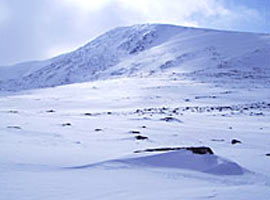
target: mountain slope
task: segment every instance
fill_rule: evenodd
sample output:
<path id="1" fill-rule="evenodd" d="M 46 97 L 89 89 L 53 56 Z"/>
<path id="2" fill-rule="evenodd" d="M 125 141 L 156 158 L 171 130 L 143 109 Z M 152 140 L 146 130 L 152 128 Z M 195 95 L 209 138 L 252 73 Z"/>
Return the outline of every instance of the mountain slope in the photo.
<path id="1" fill-rule="evenodd" d="M 201 29 L 188 28 L 170 25 L 152 24 L 145 24 L 128 27 L 117 28 L 102 35 L 84 46 L 73 52 L 56 57 L 45 61 L 25 63 L 9 67 L 0 67 L 0 86 L 1 90 L 16 90 L 49 87 L 54 86 L 109 78 L 121 76 L 140 75 L 146 76 L 158 74 L 166 72 L 182 76 L 192 77 L 204 81 L 214 81 L 222 83 L 234 80 L 246 80 L 251 83 L 265 86 L 269 85 L 269 75 L 270 35 L 264 34 L 229 32 Z"/>

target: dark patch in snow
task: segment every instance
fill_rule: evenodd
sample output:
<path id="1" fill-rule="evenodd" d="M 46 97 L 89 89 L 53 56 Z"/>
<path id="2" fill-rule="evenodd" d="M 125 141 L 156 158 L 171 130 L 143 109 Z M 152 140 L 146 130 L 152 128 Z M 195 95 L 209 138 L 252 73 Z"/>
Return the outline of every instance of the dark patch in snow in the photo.
<path id="1" fill-rule="evenodd" d="M 16 114 L 20 113 L 16 110 L 9 110 L 8 113 Z"/>
<path id="2" fill-rule="evenodd" d="M 140 134 L 140 131 L 135 130 L 131 130 L 130 132 L 129 130 L 129 133 L 136 134 Z"/>
<path id="3" fill-rule="evenodd" d="M 239 143 L 240 145 L 242 142 L 241 141 L 236 139 L 232 139 L 231 144 L 234 144 L 232 145 L 237 144 Z"/>
<path id="4" fill-rule="evenodd" d="M 73 125 L 70 123 L 65 123 L 61 125 L 64 127 Z"/>
<path id="5" fill-rule="evenodd" d="M 159 119 L 162 121 L 171 122 L 177 122 L 182 123 L 182 121 L 176 118 L 168 116 L 168 117 L 163 118 Z"/>
<path id="6" fill-rule="evenodd" d="M 45 111 L 48 113 L 52 113 L 56 111 L 52 109 L 50 110 Z"/>
<path id="7" fill-rule="evenodd" d="M 94 114 L 90 113 L 84 113 L 85 116 L 92 116 Z"/>
<path id="8" fill-rule="evenodd" d="M 23 129 L 19 126 L 7 126 L 7 128 L 12 129 L 19 129 L 17 130 Z"/>
<path id="9" fill-rule="evenodd" d="M 232 91 L 225 91 L 223 92 L 219 93 L 221 94 L 230 94 L 234 92 Z"/>
<path id="10" fill-rule="evenodd" d="M 214 96 L 195 96 L 195 99 L 215 99 L 218 97 Z"/>
<path id="11" fill-rule="evenodd" d="M 145 140 L 149 138 L 146 136 L 138 135 L 134 137 L 138 140 Z"/>
<path id="12" fill-rule="evenodd" d="M 210 141 L 220 142 L 224 142 L 226 140 L 222 139 L 213 139 Z"/>
<path id="13" fill-rule="evenodd" d="M 210 147 L 206 147 L 202 146 L 203 147 L 167 147 L 157 148 L 153 148 L 142 150 L 138 150 L 134 151 L 134 153 L 151 152 L 162 152 L 171 151 L 186 150 L 190 151 L 195 154 L 214 154 L 214 153 Z"/>

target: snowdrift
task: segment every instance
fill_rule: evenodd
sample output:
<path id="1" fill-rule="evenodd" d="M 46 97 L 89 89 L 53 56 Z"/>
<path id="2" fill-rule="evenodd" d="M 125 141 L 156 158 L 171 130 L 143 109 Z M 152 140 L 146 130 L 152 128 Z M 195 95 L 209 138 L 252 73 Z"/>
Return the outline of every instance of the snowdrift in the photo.
<path id="1" fill-rule="evenodd" d="M 93 164 L 80 166 L 69 167 L 68 169 L 82 169 L 101 166 L 103 165 L 108 166 L 112 165 L 113 166 L 118 163 L 127 164 L 133 166 L 146 167 L 150 167 L 169 168 L 191 170 L 206 173 L 217 175 L 242 175 L 248 171 L 236 163 L 220 157 L 216 155 L 207 153 L 205 154 L 196 154 L 191 151 L 187 150 L 179 150 L 177 151 L 172 151 L 168 152 L 149 155 L 149 153 L 140 153 L 133 157 L 114 160 Z"/>
<path id="2" fill-rule="evenodd" d="M 205 155 L 195 154 L 186 150 L 179 150 L 181 151 L 176 151 L 164 153 L 153 155 L 149 155 L 132 158 L 120 161 L 123 162 L 135 165 L 145 165 L 153 167 L 159 167 L 174 168 L 192 170 L 213 174 L 218 175 L 240 175 L 244 174 L 245 170 L 240 166 L 236 163 L 222 158 L 216 155 L 210 154 L 203 154 Z"/>

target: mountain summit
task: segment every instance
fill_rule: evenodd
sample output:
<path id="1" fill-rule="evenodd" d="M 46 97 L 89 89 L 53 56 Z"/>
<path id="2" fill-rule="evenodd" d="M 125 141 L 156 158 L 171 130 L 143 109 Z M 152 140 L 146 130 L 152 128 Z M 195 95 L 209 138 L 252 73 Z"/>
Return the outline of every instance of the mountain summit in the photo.
<path id="1" fill-rule="evenodd" d="M 233 80 L 246 80 L 253 83 L 260 84 L 269 85 L 270 68 L 269 64 L 270 48 L 270 35 L 265 34 L 243 33 L 191 28 L 164 24 L 144 24 L 127 27 L 122 27 L 114 29 L 102 35 L 80 48 L 73 52 L 61 55 L 45 61 L 31 62 L 19 64 L 7 67 L 0 67 L 0 90 L 17 90 L 49 87 L 67 84 L 119 77 L 120 76 L 150 76 L 167 73 L 173 73 L 206 81 L 227 82 Z"/>

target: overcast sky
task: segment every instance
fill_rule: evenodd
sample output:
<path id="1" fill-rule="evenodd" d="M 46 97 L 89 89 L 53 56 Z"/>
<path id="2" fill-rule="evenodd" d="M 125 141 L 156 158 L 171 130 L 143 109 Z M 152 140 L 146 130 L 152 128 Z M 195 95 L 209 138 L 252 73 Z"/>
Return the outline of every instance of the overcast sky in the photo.
<path id="1" fill-rule="evenodd" d="M 112 28 L 119 26 L 123 26 L 141 23 L 166 23 L 197 27 L 201 27 L 232 30 L 270 33 L 270 0 L 0 0 L 0 65 L 6 65 L 29 60 L 36 60 L 49 58 L 64 52 L 73 50 L 86 43 L 100 34 Z"/>

